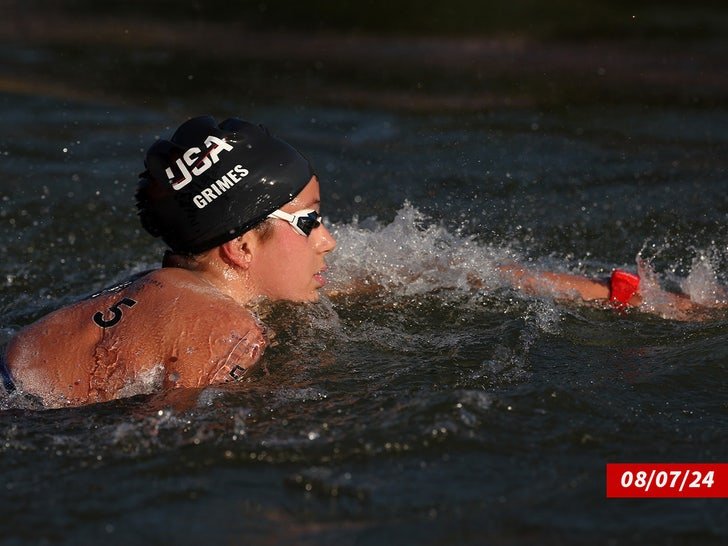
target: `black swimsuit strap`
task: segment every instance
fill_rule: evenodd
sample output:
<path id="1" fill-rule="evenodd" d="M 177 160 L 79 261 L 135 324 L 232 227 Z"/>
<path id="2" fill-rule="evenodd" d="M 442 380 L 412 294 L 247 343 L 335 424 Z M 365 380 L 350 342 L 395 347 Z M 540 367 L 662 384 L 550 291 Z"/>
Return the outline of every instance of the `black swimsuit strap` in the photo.
<path id="1" fill-rule="evenodd" d="M 151 269 L 149 270 L 143 271 L 132 275 L 123 281 L 111 286 L 105 288 L 100 291 L 90 295 L 83 299 L 92 299 L 113 292 L 117 292 L 133 283 L 135 281 L 147 275 L 156 269 Z"/>
<path id="2" fill-rule="evenodd" d="M 4 387 L 7 392 L 12 392 L 16 390 L 16 387 L 12 378 L 9 370 L 5 361 L 4 352 L 0 352 L 0 375 Z"/>

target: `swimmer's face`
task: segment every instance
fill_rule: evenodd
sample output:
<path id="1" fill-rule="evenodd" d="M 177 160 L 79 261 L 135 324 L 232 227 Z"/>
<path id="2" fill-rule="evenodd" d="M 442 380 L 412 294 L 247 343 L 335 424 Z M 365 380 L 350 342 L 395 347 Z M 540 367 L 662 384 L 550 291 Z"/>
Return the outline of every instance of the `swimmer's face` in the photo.
<path id="1" fill-rule="evenodd" d="M 271 233 L 259 246 L 256 254 L 250 266 L 250 274 L 256 285 L 258 293 L 272 300 L 305 301 L 316 301 L 319 297 L 318 291 L 325 283 L 324 273 L 326 269 L 325 255 L 336 247 L 336 243 L 332 235 L 323 224 L 313 229 L 307 237 L 296 232 L 288 222 L 278 219 L 271 219 Z M 315 176 L 294 199 L 281 208 L 284 212 L 293 213 L 307 209 L 313 209 L 320 212 L 320 194 L 319 183 Z"/>

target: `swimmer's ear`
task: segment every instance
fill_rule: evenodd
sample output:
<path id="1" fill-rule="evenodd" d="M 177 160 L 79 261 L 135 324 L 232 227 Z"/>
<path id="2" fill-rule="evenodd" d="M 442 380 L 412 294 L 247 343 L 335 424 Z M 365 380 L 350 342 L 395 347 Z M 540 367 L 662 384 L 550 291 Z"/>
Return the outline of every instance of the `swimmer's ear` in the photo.
<path id="1" fill-rule="evenodd" d="M 232 240 L 220 245 L 220 254 L 223 260 L 229 264 L 248 270 L 257 251 L 263 242 L 257 232 L 253 229 L 249 230 Z"/>
<path id="2" fill-rule="evenodd" d="M 220 247 L 221 256 L 226 263 L 239 267 L 246 270 L 250 267 L 257 242 L 257 240 L 250 231 L 232 240 L 222 244 Z"/>

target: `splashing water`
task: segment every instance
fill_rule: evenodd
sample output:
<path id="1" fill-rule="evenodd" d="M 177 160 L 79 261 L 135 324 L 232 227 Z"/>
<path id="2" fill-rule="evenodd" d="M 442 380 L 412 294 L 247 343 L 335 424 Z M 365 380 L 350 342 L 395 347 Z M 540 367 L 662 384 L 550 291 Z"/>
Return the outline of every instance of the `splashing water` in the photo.
<path id="1" fill-rule="evenodd" d="M 713 248 L 709 251 L 699 250 L 692 262 L 690 273 L 680 284 L 682 291 L 690 296 L 691 300 L 702 305 L 709 306 L 724 306 L 728 305 L 728 293 L 725 287 L 721 286 L 718 279 L 718 269 L 719 259 L 718 254 Z"/>
<path id="2" fill-rule="evenodd" d="M 429 218 L 406 201 L 391 223 L 383 225 L 373 217 L 360 222 L 357 217 L 349 224 L 333 225 L 332 231 L 338 241 L 338 248 L 331 258 L 333 287 L 337 288 L 364 279 L 383 286 L 396 295 L 413 296 L 446 291 L 472 291 L 475 286 L 489 294 L 510 286 L 498 272 L 498 266 L 507 263 L 523 263 L 522 255 L 507 246 L 499 247 L 477 243 L 473 236 L 448 231 L 444 226 Z M 694 303 L 708 307 L 728 306 L 728 293 L 719 280 L 720 252 L 714 248 L 697 251 L 687 277 L 680 278 L 671 273 L 677 267 L 668 265 L 664 273 L 658 272 L 652 259 L 644 257 L 644 246 L 636 258 L 638 272 L 641 278 L 640 288 L 644 301 L 642 309 L 668 319 L 685 319 L 685 313 L 674 307 L 675 295 L 664 290 L 663 285 L 673 285 L 684 293 Z M 555 321 L 548 316 L 554 313 L 554 307 L 537 316 L 547 329 Z M 563 263 L 555 266 L 549 263 L 544 269 L 568 270 Z M 541 266 L 536 262 L 533 269 L 538 270 Z"/>
<path id="3" fill-rule="evenodd" d="M 688 301 L 703 307 L 704 311 L 728 307 L 728 294 L 720 282 L 719 271 L 720 256 L 717 248 L 697 249 L 686 277 L 680 277 L 672 273 L 678 266 L 669 266 L 667 272 L 660 276 L 654 264 L 654 257 L 644 257 L 644 247 L 636 259 L 640 283 L 640 291 L 643 298 L 641 309 L 658 315 L 665 319 L 688 320 L 701 317 L 692 312 L 686 311 L 682 303 Z M 684 297 L 677 296 L 673 293 L 665 290 L 662 285 L 673 285 Z"/>
<path id="4" fill-rule="evenodd" d="M 427 217 L 406 201 L 391 223 L 382 226 L 374 217 L 360 222 L 356 216 L 351 223 L 332 226 L 332 231 L 338 242 L 337 251 L 331 256 L 332 282 L 335 287 L 345 285 L 365 277 L 402 295 L 417 295 L 445 289 L 470 290 L 473 277 L 493 288 L 504 286 L 496 270 L 498 263 L 517 261 L 517 254 L 511 249 L 477 245 L 472 236 L 451 233 L 443 226 Z"/>
<path id="5" fill-rule="evenodd" d="M 300 306 L 285 304 L 271 318 L 273 330 L 287 331 L 282 344 L 293 346 L 287 356 L 307 351 L 311 354 L 324 353 L 331 344 L 357 342 L 389 351 L 416 353 L 424 348 L 433 352 L 459 353 L 470 341 L 467 330 L 434 335 L 443 316 L 452 323 L 494 320 L 493 315 L 520 321 L 521 325 L 511 341 L 494 340 L 488 356 L 468 376 L 472 382 L 495 375 L 509 381 L 521 377 L 528 364 L 529 352 L 542 335 L 559 335 L 564 309 L 551 298 L 534 297 L 517 293 L 498 272 L 497 265 L 522 261 L 520 254 L 507 246 L 498 247 L 477 242 L 472 235 L 450 231 L 406 201 L 389 224 L 384 224 L 373 218 L 332 225 L 331 230 L 338 242 L 337 250 L 330 256 L 331 284 L 335 289 L 364 281 L 382 287 L 362 301 L 365 308 L 357 329 L 343 324 L 339 314 L 358 313 L 324 298 L 318 305 Z M 687 277 L 678 278 L 668 273 L 659 273 L 652 258 L 644 257 L 644 248 L 637 259 L 645 310 L 667 319 L 684 319 L 686 314 L 672 306 L 673 296 L 662 288 L 666 280 L 681 288 L 691 301 L 709 307 L 728 306 L 728 297 L 719 280 L 719 269 L 722 256 L 715 248 L 697 251 Z M 160 367 L 148 375 L 130 380 L 122 396 L 150 394 L 160 390 L 162 371 Z M 36 403 L 17 394 L 3 399 L 3 408 L 35 407 Z"/>

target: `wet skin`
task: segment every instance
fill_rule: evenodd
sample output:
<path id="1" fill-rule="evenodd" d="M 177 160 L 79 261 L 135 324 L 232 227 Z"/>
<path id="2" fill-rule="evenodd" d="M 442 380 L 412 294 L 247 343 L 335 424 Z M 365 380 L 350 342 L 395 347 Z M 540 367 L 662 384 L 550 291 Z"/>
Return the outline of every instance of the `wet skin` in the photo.
<path id="1" fill-rule="evenodd" d="M 319 297 L 319 289 L 324 286 L 325 257 L 337 244 L 326 227 L 322 225 L 314 229 L 307 238 L 294 231 L 286 221 L 272 218 L 272 237 L 260 250 L 255 261 L 251 263 L 250 274 L 257 293 L 275 301 L 279 300 L 298 301 L 316 301 Z M 319 182 L 314 178 L 295 198 L 280 210 L 291 213 L 307 209 L 313 209 L 320 212 L 320 197 Z"/>
<path id="2" fill-rule="evenodd" d="M 260 299 L 302 301 L 315 301 L 324 282 L 325 255 L 335 247 L 335 240 L 323 225 L 313 229 L 308 238 L 296 233 L 286 221 L 270 220 L 270 233 L 264 238 L 252 231 L 207 253 L 198 268 L 166 267 L 152 272 L 124 287 L 58 310 L 23 329 L 8 344 L 6 355 L 11 372 L 19 389 L 40 397 L 47 406 L 76 405 L 109 400 L 136 393 L 143 382 L 164 387 L 198 387 L 237 379 L 261 357 L 267 343 L 263 328 L 250 309 Z M 318 210 L 320 201 L 319 183 L 314 177 L 297 197 L 281 209 L 288 213 L 311 207 Z"/>

